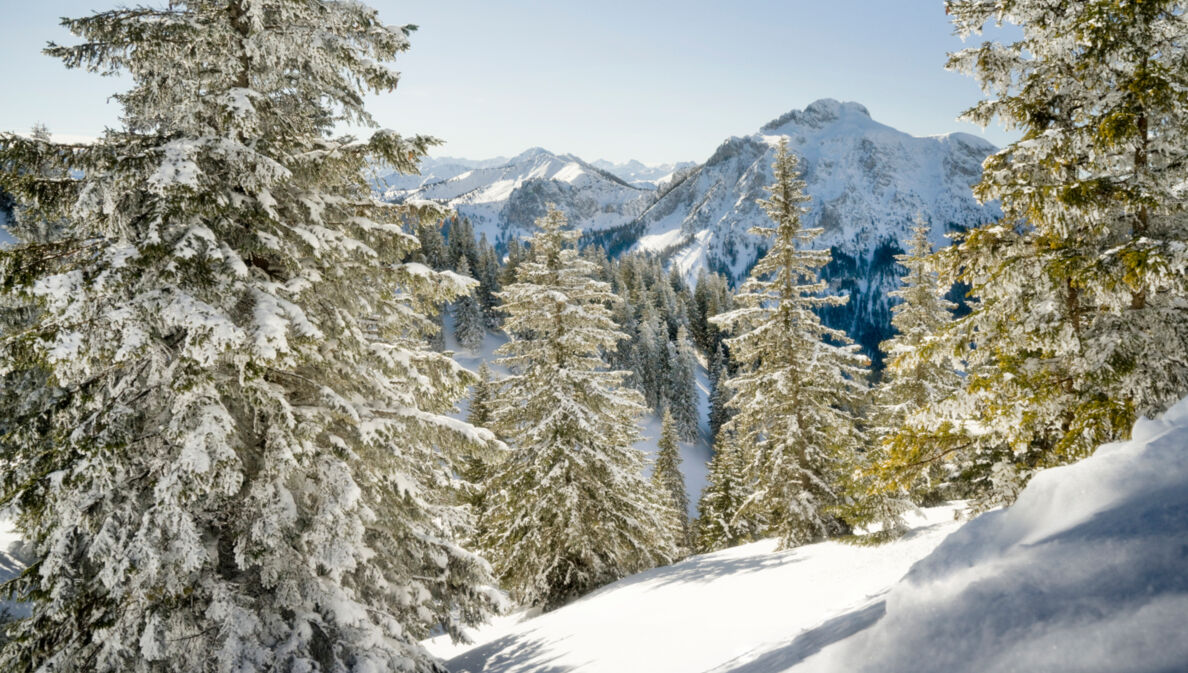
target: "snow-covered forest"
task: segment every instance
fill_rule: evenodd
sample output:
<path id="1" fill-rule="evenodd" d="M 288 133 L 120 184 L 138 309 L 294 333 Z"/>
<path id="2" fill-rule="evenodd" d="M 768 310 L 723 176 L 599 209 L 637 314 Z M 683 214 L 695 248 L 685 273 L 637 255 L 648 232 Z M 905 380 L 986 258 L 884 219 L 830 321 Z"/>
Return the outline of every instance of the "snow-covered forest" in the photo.
<path id="1" fill-rule="evenodd" d="M 76 41 L 44 48 L 67 68 L 125 77 L 120 123 L 89 142 L 58 142 L 50 128 L 0 132 L 0 573 L 0 669 L 8 671 L 441 672 L 1119 671 L 1175 671 L 1187 667 L 1188 433 L 1188 6 L 1168 0 L 945 0 L 944 11 L 967 45 L 946 63 L 981 86 L 964 118 L 1018 135 L 1003 149 L 963 133 L 917 138 L 874 122 L 864 105 L 823 99 L 723 144 L 703 163 L 590 162 L 536 148 L 508 160 L 433 159 L 439 138 L 389 130 L 368 111 L 368 97 L 394 92 L 415 31 L 362 3 L 330 0 L 171 0 L 62 20 Z"/>

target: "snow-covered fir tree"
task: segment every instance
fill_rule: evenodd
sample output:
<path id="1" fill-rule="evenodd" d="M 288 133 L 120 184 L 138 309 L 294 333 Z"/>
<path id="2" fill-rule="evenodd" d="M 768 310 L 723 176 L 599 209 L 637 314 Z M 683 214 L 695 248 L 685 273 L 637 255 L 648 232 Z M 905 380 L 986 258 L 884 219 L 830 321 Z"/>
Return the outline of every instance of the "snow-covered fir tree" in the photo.
<path id="1" fill-rule="evenodd" d="M 128 73 L 133 88 L 119 96 L 123 126 L 82 147 L 0 134 L 0 180 L 25 206 L 22 222 L 61 222 L 52 240 L 37 240 L 18 222 L 13 233 L 24 243 L 0 255 L 3 292 L 37 304 L 38 313 L 24 329 L 0 342 L 0 375 L 21 387 L 2 399 L 4 469 L 0 499 L 15 510 L 17 528 L 38 556 L 34 569 L 17 580 L 17 591 L 32 598 L 30 618 L 16 624 L 0 654 L 0 669 L 11 671 L 438 671 L 438 665 L 416 642 L 438 626 L 455 635 L 493 602 L 485 563 L 455 544 L 469 525 L 453 491 L 455 459 L 494 443 L 493 436 L 447 416 L 474 376 L 425 346 L 431 308 L 468 290 L 470 281 L 408 261 L 418 244 L 402 225 L 435 215 L 376 201 L 363 177 L 369 156 L 411 173 L 432 139 L 379 132 L 364 140 L 331 136 L 337 122 L 372 123 L 362 106 L 365 92 L 392 90 L 398 76 L 383 64 L 408 47 L 408 28 L 388 27 L 364 4 L 309 0 L 177 1 L 160 8 L 116 9 L 64 22 L 82 42 L 46 50 L 72 67 Z M 31 169 L 47 162 L 61 172 L 48 178 Z"/>
<path id="2" fill-rule="evenodd" d="M 946 5 L 960 34 L 968 36 L 992 21 L 1019 25 L 1021 37 L 1009 44 L 990 42 L 951 55 L 949 67 L 973 75 L 988 96 L 965 116 L 984 125 L 996 118 L 1023 137 L 989 158 L 975 191 L 980 199 L 1001 201 L 1004 221 L 972 231 L 940 257 L 948 280 L 960 280 L 971 287 L 972 313 L 947 330 L 951 354 L 967 361 L 963 392 L 918 430 L 931 436 L 932 460 L 953 462 L 983 492 L 1014 493 L 1034 470 L 1079 459 L 1102 443 L 1127 436 L 1137 415 L 1153 415 L 1188 392 L 1188 314 L 1183 311 L 1188 250 L 1184 186 L 1188 173 L 1188 110 L 1182 94 L 1188 87 L 1188 27 L 1181 2 L 1106 0 L 1017 0 L 1010 2 L 951 0 Z M 996 505 L 1003 500 L 993 496 L 981 504 Z"/>
<path id="3" fill-rule="evenodd" d="M 679 440 L 677 427 L 673 416 L 666 407 L 662 416 L 661 434 L 657 446 L 658 451 L 653 470 L 652 480 L 655 487 L 664 495 L 671 511 L 671 528 L 680 548 L 686 548 L 690 541 L 689 521 L 687 512 L 689 501 L 683 476 L 680 470 Z"/>
<path id="4" fill-rule="evenodd" d="M 771 248 L 758 262 L 735 297 L 735 308 L 710 320 L 735 335 L 725 341 L 738 368 L 728 384 L 734 393 L 729 403 L 738 413 L 722 427 L 735 433 L 742 455 L 744 474 L 754 489 L 743 508 L 764 526 L 764 534 L 779 536 L 784 548 L 806 543 L 846 530 L 838 515 L 851 482 L 862 437 L 853 414 L 865 392 L 866 359 L 842 332 L 824 326 L 814 309 L 846 302 L 846 297 L 823 295 L 826 285 L 816 274 L 830 260 L 829 250 L 810 250 L 807 246 L 822 230 L 803 227 L 804 182 L 798 178 L 798 159 L 787 151 L 786 140 L 781 142 L 773 164 L 774 182 L 767 198 L 759 202 L 773 223 L 752 228 L 752 233 L 771 239 Z"/>
<path id="5" fill-rule="evenodd" d="M 708 373 L 710 383 L 708 421 L 711 436 L 716 441 L 721 428 L 732 415 L 732 411 L 729 406 L 730 393 L 727 381 L 729 373 L 724 344 L 719 343 L 714 353 Z"/>
<path id="6" fill-rule="evenodd" d="M 698 398 L 696 378 L 696 358 L 686 329 L 683 325 L 678 328 L 676 342 L 668 342 L 669 358 L 669 371 L 666 395 L 666 407 L 671 410 L 679 437 L 685 441 L 695 441 L 699 436 Z"/>
<path id="7" fill-rule="evenodd" d="M 672 515 L 662 495 L 644 476 L 644 455 L 633 446 L 639 439 L 638 419 L 644 410 L 640 394 L 622 384 L 627 372 L 609 370 L 602 356 L 626 336 L 616 330 L 608 304 L 616 300 L 608 284 L 593 279 L 595 265 L 577 254 L 578 231 L 568 228 L 562 212 L 552 209 L 536 222 L 540 229 L 531 239 L 529 253 L 516 267 L 516 280 L 501 293 L 509 342 L 500 348 L 500 362 L 513 373 L 502 381 L 492 412 L 493 426 L 509 444 L 511 454 L 492 477 L 483 546 L 504 585 L 520 603 L 552 608 L 622 576 L 672 560 L 677 552 L 668 518 Z"/>
<path id="8" fill-rule="evenodd" d="M 416 230 L 419 243 L 418 255 L 424 263 L 433 269 L 439 270 L 447 268 L 448 262 L 446 251 L 445 240 L 441 233 L 440 225 L 431 219 L 419 223 Z"/>
<path id="9" fill-rule="evenodd" d="M 454 333 L 459 346 L 471 352 L 479 348 L 486 334 L 483 316 L 477 299 L 473 294 L 468 293 L 458 298 L 454 304 Z M 462 257 L 458 263 L 457 273 L 468 278 L 471 274 L 466 258 Z"/>
<path id="10" fill-rule="evenodd" d="M 473 384 L 468 411 L 467 422 L 478 427 L 488 427 L 491 423 L 491 408 L 493 403 L 494 391 L 493 375 L 487 363 L 483 362 L 480 366 L 478 372 L 478 380 Z"/>
<path id="11" fill-rule="evenodd" d="M 483 234 L 478 244 L 479 252 L 479 264 L 475 270 L 475 276 L 479 283 L 475 294 L 482 312 L 484 325 L 490 329 L 498 329 L 502 323 L 496 296 L 501 289 L 498 281 L 499 261 L 496 251 Z"/>
<path id="12" fill-rule="evenodd" d="M 699 515 L 695 525 L 696 550 L 703 553 L 727 548 L 750 541 L 757 532 L 757 526 L 740 510 L 753 491 L 744 474 L 741 452 L 731 433 L 724 431 L 715 438 L 713 456 L 708 465 L 707 483 L 698 503 Z"/>
<path id="13" fill-rule="evenodd" d="M 962 383 L 955 364 L 928 352 L 939 345 L 939 335 L 952 321 L 956 305 L 945 298 L 945 291 L 930 264 L 931 246 L 928 224 L 918 219 L 906 253 L 895 257 L 906 270 L 899 288 L 889 294 L 900 302 L 892 307 L 892 324 L 897 334 L 879 345 L 886 358 L 880 383 L 872 392 L 872 406 L 868 429 L 870 446 L 865 457 L 867 478 L 860 501 L 858 518 L 864 522 L 882 523 L 883 537 L 892 537 L 903 531 L 902 513 L 914 509 L 917 503 L 936 493 L 944 473 L 940 467 L 920 458 L 932 448 L 904 427 L 909 419 L 927 412 L 952 396 Z"/>

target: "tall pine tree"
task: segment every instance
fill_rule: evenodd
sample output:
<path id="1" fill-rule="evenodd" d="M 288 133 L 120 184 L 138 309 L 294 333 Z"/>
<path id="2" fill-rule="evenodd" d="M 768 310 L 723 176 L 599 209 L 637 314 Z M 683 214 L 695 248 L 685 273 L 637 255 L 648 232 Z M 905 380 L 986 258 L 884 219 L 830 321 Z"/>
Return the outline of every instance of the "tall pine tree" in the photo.
<path id="1" fill-rule="evenodd" d="M 895 258 L 907 271 L 900 288 L 890 293 L 899 303 L 892 307 L 892 324 L 897 334 L 879 345 L 886 357 L 881 382 L 872 392 L 872 407 L 869 431 L 871 445 L 866 455 L 866 479 L 856 516 L 865 523 L 881 523 L 883 537 L 893 537 L 904 530 L 901 514 L 914 508 L 914 504 L 935 496 L 946 475 L 942 467 L 922 459 L 922 454 L 932 449 L 927 443 L 914 443 L 915 435 L 905 426 L 919 414 L 929 412 L 953 395 L 962 383 L 956 364 L 928 355 L 940 345 L 939 336 L 951 323 L 956 305 L 946 299 L 937 274 L 930 266 L 931 244 L 929 238 L 930 226 L 918 220 L 906 253 Z"/>
<path id="2" fill-rule="evenodd" d="M 455 337 L 460 347 L 472 352 L 479 348 L 486 334 L 486 330 L 479 302 L 473 294 L 467 293 L 456 300 L 454 304 L 454 331 Z M 468 278 L 471 273 L 466 257 L 462 256 L 458 262 L 457 273 Z"/>
<path id="3" fill-rule="evenodd" d="M 653 471 L 652 480 L 655 487 L 663 494 L 671 511 L 671 528 L 680 548 L 686 548 L 690 540 L 689 522 L 687 513 L 689 501 L 683 476 L 680 470 L 679 438 L 675 421 L 671 413 L 666 408 L 662 416 L 661 434 L 657 445 L 658 451 Z"/>
<path id="4" fill-rule="evenodd" d="M 695 527 L 696 549 L 702 553 L 728 548 L 752 540 L 758 533 L 756 524 L 741 511 L 743 506 L 753 491 L 744 473 L 743 456 L 732 433 L 724 431 L 715 437 L 714 454 L 708 465 L 707 484 L 698 503 L 699 514 Z"/>
<path id="5" fill-rule="evenodd" d="M 541 230 L 532 238 L 529 255 L 516 266 L 516 281 L 501 292 L 510 342 L 500 348 L 501 362 L 513 373 L 503 381 L 493 411 L 494 427 L 511 447 L 511 454 L 492 478 L 483 546 L 503 583 L 520 603 L 554 608 L 616 578 L 670 561 L 677 554 L 663 497 L 643 476 L 644 456 L 634 445 L 639 439 L 638 420 L 644 409 L 640 394 L 621 385 L 626 372 L 609 370 L 602 356 L 626 336 L 616 329 L 607 304 L 615 300 L 608 284 L 593 279 L 597 266 L 579 256 L 575 246 L 581 232 L 567 228 L 562 212 L 552 209 L 536 222 Z"/>
<path id="6" fill-rule="evenodd" d="M 17 511 L 16 525 L 39 559 L 16 587 L 31 598 L 31 618 L 18 623 L 0 654 L 0 669 L 11 671 L 439 670 L 417 641 L 438 625 L 455 634 L 489 604 L 485 564 L 453 542 L 469 525 L 450 487 L 457 458 L 494 439 L 447 416 L 473 376 L 425 347 L 430 307 L 468 290 L 466 284 L 408 260 L 418 244 L 402 227 L 419 213 L 374 199 L 363 176 L 369 156 L 411 173 L 432 139 L 379 132 L 364 141 L 330 135 L 339 120 L 369 124 L 362 95 L 395 88 L 398 76 L 383 64 L 408 47 L 409 28 L 388 27 L 364 4 L 316 0 L 177 1 L 164 8 L 117 9 L 63 22 L 82 43 L 46 49 L 72 67 L 129 73 L 133 88 L 118 96 L 124 126 L 83 147 L 0 134 L 0 181 L 26 205 L 29 220 L 62 223 L 52 240 L 30 241 L 0 255 L 0 286 L 39 307 L 32 322 L 0 343 L 3 376 L 22 387 L 3 396 L 3 471 L 0 499 Z M 60 170 L 49 179 L 34 169 L 48 161 Z"/>
<path id="7" fill-rule="evenodd" d="M 768 188 L 769 198 L 759 201 L 773 225 L 752 227 L 752 233 L 771 239 L 771 249 L 759 260 L 735 298 L 736 308 L 710 320 L 737 335 L 726 340 L 739 371 L 727 383 L 734 392 L 730 402 L 738 413 L 722 427 L 735 432 L 743 455 L 744 473 L 754 490 L 743 509 L 765 526 L 764 534 L 777 535 L 785 547 L 803 544 L 846 530 L 838 515 L 850 482 L 862 438 L 853 415 L 865 391 L 866 360 L 842 332 L 824 326 L 814 309 L 844 303 L 847 298 L 823 295 L 826 286 L 816 274 L 830 259 L 829 251 L 806 248 L 822 229 L 803 227 L 804 182 L 798 178 L 798 161 L 782 140 L 773 165 L 775 183 Z"/>

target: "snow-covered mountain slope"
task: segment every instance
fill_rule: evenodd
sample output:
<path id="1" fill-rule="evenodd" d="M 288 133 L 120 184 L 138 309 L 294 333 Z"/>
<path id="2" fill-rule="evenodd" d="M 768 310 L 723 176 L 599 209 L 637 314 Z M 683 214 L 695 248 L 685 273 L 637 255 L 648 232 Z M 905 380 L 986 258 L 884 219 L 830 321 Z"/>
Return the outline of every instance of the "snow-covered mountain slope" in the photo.
<path id="1" fill-rule="evenodd" d="M 637 187 L 572 155 L 558 155 L 541 148 L 533 148 L 498 166 L 471 169 L 447 179 L 426 183 L 415 189 L 389 190 L 384 196 L 390 200 L 430 200 L 452 207 L 461 215 L 470 219 L 477 233 L 485 233 L 493 243 L 499 244 L 513 237 L 523 238 L 532 234 L 534 220 L 545 213 L 547 204 L 552 203 L 565 212 L 571 224 L 585 231 L 595 231 L 619 227 L 635 219 L 655 197 L 653 189 Z"/>
<path id="2" fill-rule="evenodd" d="M 766 217 L 755 201 L 766 196 L 764 188 L 772 182 L 771 166 L 777 141 L 787 137 L 790 150 L 799 156 L 808 194 L 812 197 L 805 223 L 825 228 L 815 245 L 834 248 L 853 256 L 867 254 L 883 243 L 903 241 L 918 213 L 932 223 L 935 243 L 941 243 L 947 231 L 984 223 L 998 216 L 997 209 L 980 206 L 969 189 L 980 176 L 982 160 L 996 148 L 978 137 L 962 133 L 917 138 L 874 121 L 862 104 L 824 99 L 771 121 L 751 136 L 730 138 L 705 162 L 664 193 L 637 221 L 640 248 L 658 252 L 675 252 L 674 260 L 684 272 L 706 267 L 723 271 L 735 281 L 744 277 L 763 245 L 746 230 Z"/>
<path id="3" fill-rule="evenodd" d="M 510 615 L 472 632 L 474 645 L 456 645 L 441 637 L 424 643 L 456 673 L 544 673 L 648 671 L 652 673 L 834 673 L 841 671 L 988 673 L 1015 671 L 1168 673 L 1185 670 L 1188 654 L 1185 621 L 1188 613 L 1188 400 L 1155 421 L 1139 421 L 1131 441 L 1108 445 L 1078 464 L 1046 471 L 1034 478 L 1011 509 L 990 512 L 960 526 L 949 509 L 927 509 L 904 539 L 876 547 L 823 543 L 775 553 L 773 541 L 759 542 L 628 577 L 566 607 L 540 616 Z"/>
<path id="4" fill-rule="evenodd" d="M 594 166 L 610 173 L 635 186 L 648 189 L 654 189 L 670 182 L 681 172 L 697 166 L 694 162 L 684 162 L 650 165 L 645 164 L 637 160 L 632 160 L 622 163 L 614 163 L 601 159 L 590 163 Z"/>
<path id="5" fill-rule="evenodd" d="M 825 316 L 827 324 L 844 330 L 871 353 L 889 333 L 888 292 L 898 285 L 898 271 L 892 257 L 901 251 L 917 214 L 931 223 L 934 244 L 944 244 L 946 232 L 986 223 L 1001 216 L 996 205 L 978 205 L 969 187 L 980 178 L 982 161 L 996 148 L 976 136 L 961 133 L 917 138 L 874 121 L 862 104 L 824 99 L 773 120 L 751 136 L 728 138 L 708 160 L 671 185 L 661 188 L 659 198 L 634 222 L 614 234 L 616 244 L 664 254 L 692 280 L 702 267 L 725 274 L 734 282 L 741 280 L 766 248 L 765 242 L 746 232 L 767 218 L 755 201 L 766 196 L 764 188 L 772 182 L 771 166 L 777 141 L 787 137 L 790 150 L 799 156 L 809 196 L 806 224 L 825 229 L 814 245 L 833 248 L 835 262 L 823 271 L 836 290 L 850 293 L 850 303 Z"/>
<path id="6" fill-rule="evenodd" d="M 446 660 L 446 668 L 454 673 L 570 673 L 620 673 L 640 671 L 651 673 L 700 673 L 740 659 L 761 643 L 782 641 L 787 635 L 810 631 L 833 619 L 833 630 L 851 632 L 869 625 L 881 614 L 880 594 L 955 528 L 952 507 L 931 509 L 917 519 L 914 533 L 900 542 L 876 549 L 828 542 L 776 553 L 773 539 L 691 558 L 676 564 L 628 577 L 558 610 L 534 617 L 520 613 L 501 618 L 471 633 L 476 644 L 458 646 L 444 636 L 425 642 L 432 653 Z"/>
<path id="7" fill-rule="evenodd" d="M 434 157 L 430 156 L 422 159 L 419 173 L 410 175 L 399 173 L 380 167 L 375 170 L 376 176 L 373 180 L 373 186 L 377 192 L 386 195 L 393 195 L 417 189 L 426 184 L 447 180 L 470 170 L 505 165 L 509 160 L 505 157 L 479 160 L 451 157 Z"/>

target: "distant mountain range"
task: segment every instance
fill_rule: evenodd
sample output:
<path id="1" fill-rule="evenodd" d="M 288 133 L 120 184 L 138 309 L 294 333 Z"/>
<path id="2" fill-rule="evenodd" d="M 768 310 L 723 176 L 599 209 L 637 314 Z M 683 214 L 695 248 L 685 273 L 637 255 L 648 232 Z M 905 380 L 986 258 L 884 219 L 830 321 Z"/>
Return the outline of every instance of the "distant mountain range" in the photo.
<path id="1" fill-rule="evenodd" d="M 850 293 L 850 303 L 826 316 L 827 323 L 845 330 L 873 354 L 880 340 L 890 335 L 888 292 L 898 285 L 899 270 L 892 257 L 901 251 L 916 216 L 931 224 L 933 243 L 942 246 L 948 233 L 998 219 L 1001 214 L 996 204 L 978 204 L 969 188 L 981 175 L 981 163 L 997 148 L 981 138 L 963 132 L 917 138 L 873 120 L 865 107 L 857 103 L 823 99 L 774 119 L 749 136 L 727 138 L 704 163 L 649 166 L 634 161 L 623 164 L 593 162 L 534 148 L 514 158 L 485 161 L 435 160 L 419 175 L 383 192 L 389 200 L 428 199 L 452 206 L 497 244 L 531 235 L 531 222 L 544 212 L 546 203 L 556 203 L 588 237 L 615 255 L 633 248 L 659 254 L 693 280 L 702 269 L 721 272 L 737 284 L 766 249 L 766 243 L 746 231 L 766 217 L 755 201 L 766 195 L 775 147 L 782 137 L 799 157 L 810 200 L 805 223 L 825 228 L 815 245 L 833 249 L 834 261 L 823 273 L 836 291 Z"/>

